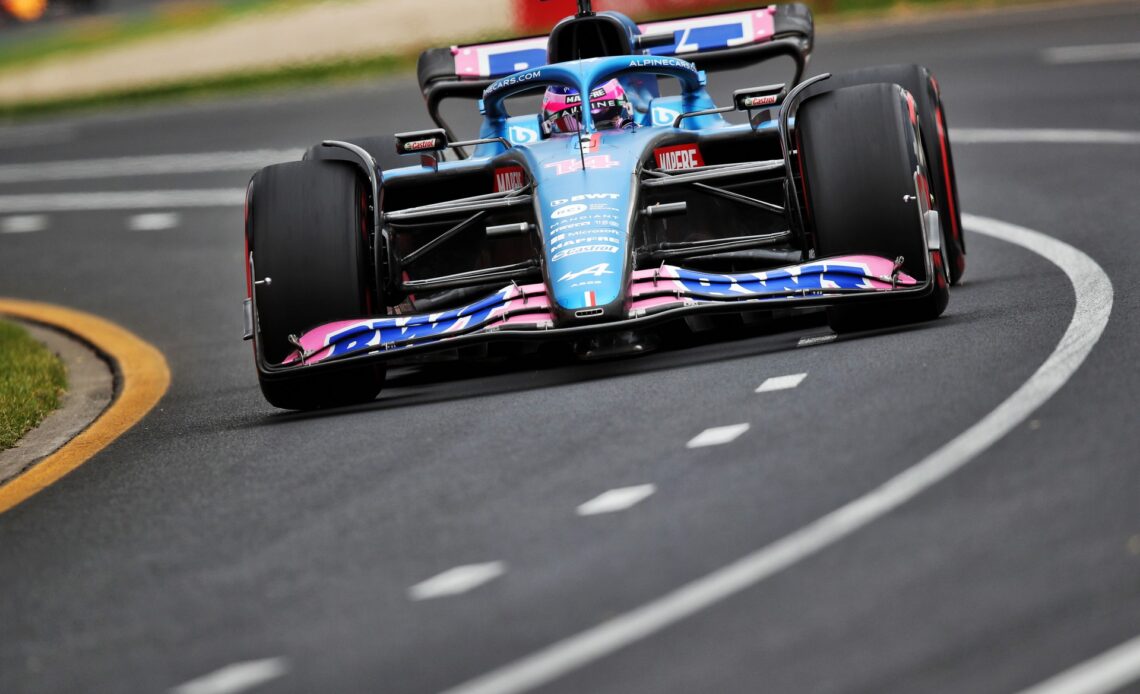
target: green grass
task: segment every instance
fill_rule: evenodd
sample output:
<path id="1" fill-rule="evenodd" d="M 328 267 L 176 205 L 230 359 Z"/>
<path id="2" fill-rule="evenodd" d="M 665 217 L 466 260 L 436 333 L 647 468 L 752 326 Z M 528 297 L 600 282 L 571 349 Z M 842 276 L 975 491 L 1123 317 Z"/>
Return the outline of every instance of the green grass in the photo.
<path id="1" fill-rule="evenodd" d="M 22 120 L 51 114 L 114 107 L 119 108 L 159 102 L 180 101 L 309 85 L 370 79 L 414 69 L 419 50 L 398 54 L 378 55 L 231 74 L 207 78 L 184 80 L 92 94 L 82 94 L 39 101 L 0 103 L 0 120 Z M 274 12 L 310 3 L 315 0 L 240 0 L 224 6 L 216 0 L 185 1 L 195 9 L 185 16 L 170 14 L 160 21 L 153 18 L 138 25 L 125 25 L 106 35 L 98 35 L 72 45 L 40 45 L 38 56 L 54 55 L 50 51 L 81 51 L 112 47 L 139 37 L 152 36 L 162 32 L 205 26 L 271 7 Z M 869 20 L 910 15 L 935 7 L 962 9 L 1019 5 L 1041 0 L 808 0 L 818 24 L 825 25 L 848 20 Z M 21 60 L 19 49 L 0 47 L 0 70 Z M 719 5 L 717 9 L 758 5 L 757 0 L 742 0 Z M 509 33 L 498 36 L 483 36 L 476 40 L 510 38 Z"/>
<path id="2" fill-rule="evenodd" d="M 81 95 L 59 99 L 11 104 L 0 103 L 0 119 L 16 120 L 62 112 L 68 112 L 113 106 L 118 108 L 190 98 L 204 98 L 317 84 L 327 84 L 365 79 L 392 73 L 413 70 L 417 55 L 382 55 L 358 59 L 290 66 L 261 71 L 237 73 L 215 77 L 175 82 L 89 95 Z"/>
<path id="3" fill-rule="evenodd" d="M 152 37 L 200 29 L 219 24 L 256 13 L 285 11 L 315 0 L 235 0 L 223 3 L 216 0 L 183 0 L 179 2 L 116 16 L 91 16 L 60 23 L 57 27 L 47 24 L 23 35 L 7 36 L 0 44 L 0 71 L 17 69 L 41 60 L 66 56 L 74 56 L 120 46 Z"/>
<path id="4" fill-rule="evenodd" d="M 59 406 L 60 400 L 66 386 L 66 375 L 64 366 L 60 359 L 18 326 L 8 322 L 0 321 L 0 451 L 10 448 L 28 431 L 41 422 L 46 415 Z"/>

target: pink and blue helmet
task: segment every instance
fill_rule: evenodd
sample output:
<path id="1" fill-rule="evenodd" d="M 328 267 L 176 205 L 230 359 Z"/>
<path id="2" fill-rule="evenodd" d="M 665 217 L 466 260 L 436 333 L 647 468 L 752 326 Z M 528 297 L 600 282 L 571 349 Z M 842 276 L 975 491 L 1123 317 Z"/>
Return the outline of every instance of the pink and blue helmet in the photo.
<path id="1" fill-rule="evenodd" d="M 562 86 L 550 86 L 545 93 L 542 106 L 542 123 L 546 135 L 580 132 L 581 96 L 576 89 Z M 624 127 L 632 118 L 632 107 L 617 79 L 613 79 L 594 88 L 590 95 L 590 108 L 595 128 L 599 130 Z"/>

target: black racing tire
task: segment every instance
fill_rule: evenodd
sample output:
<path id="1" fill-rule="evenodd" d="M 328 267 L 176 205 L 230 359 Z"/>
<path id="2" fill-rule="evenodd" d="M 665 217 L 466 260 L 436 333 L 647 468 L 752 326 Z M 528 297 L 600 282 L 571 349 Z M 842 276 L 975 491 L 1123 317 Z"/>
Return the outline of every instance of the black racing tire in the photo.
<path id="1" fill-rule="evenodd" d="M 919 197 L 926 171 L 909 94 L 898 85 L 881 83 L 849 87 L 824 93 L 804 101 L 797 116 L 796 131 L 804 173 L 809 223 L 814 231 L 816 254 L 819 258 L 866 253 L 891 259 L 904 257 L 903 272 L 923 282 L 927 280 L 925 232 Z M 940 252 L 930 252 L 934 276 L 932 291 L 924 296 L 907 299 L 841 302 L 829 310 L 829 322 L 836 331 L 871 329 L 934 319 L 943 313 L 949 299 L 949 283 Z"/>
<path id="2" fill-rule="evenodd" d="M 866 68 L 834 74 L 829 78 L 808 88 L 806 96 L 851 86 L 884 82 L 898 84 L 911 93 L 916 102 L 921 128 L 924 151 L 931 183 L 931 188 L 946 244 L 945 252 L 951 284 L 958 284 L 966 271 L 966 246 L 962 228 L 960 207 L 948 127 L 938 84 L 932 73 L 922 65 L 903 64 Z"/>
<path id="3" fill-rule="evenodd" d="M 271 279 L 271 284 L 255 286 L 257 323 L 256 346 L 269 364 L 279 364 L 295 350 L 289 338 L 325 323 L 369 316 L 373 306 L 382 306 L 373 291 L 368 259 L 368 186 L 352 166 L 337 162 L 304 161 L 268 166 L 254 175 L 248 192 L 247 237 L 257 280 Z M 285 374 L 258 373 L 261 390 L 270 404 L 283 409 L 305 410 L 371 401 L 379 393 L 384 377 L 384 367 L 370 366 L 354 368 Z"/>
<path id="4" fill-rule="evenodd" d="M 419 165 L 419 158 L 401 155 L 397 152 L 395 139 L 394 135 L 382 135 L 347 138 L 340 140 L 360 147 L 369 153 L 383 171 L 415 165 Z M 316 144 L 306 150 L 303 156 L 303 160 L 312 161 L 344 161 L 356 164 L 360 161 L 352 152 L 340 147 L 328 147 L 321 144 Z"/>

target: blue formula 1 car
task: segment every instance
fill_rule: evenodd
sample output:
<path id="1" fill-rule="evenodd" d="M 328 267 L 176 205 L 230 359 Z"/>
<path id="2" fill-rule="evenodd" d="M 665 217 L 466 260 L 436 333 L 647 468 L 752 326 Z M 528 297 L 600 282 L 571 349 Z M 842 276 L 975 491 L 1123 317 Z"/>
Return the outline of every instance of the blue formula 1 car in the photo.
<path id="1" fill-rule="evenodd" d="M 254 175 L 248 189 L 246 338 L 253 339 L 260 386 L 269 403 L 285 409 L 308 409 L 367 401 L 378 395 L 388 362 L 444 351 L 464 357 L 559 342 L 589 356 L 642 352 L 660 332 L 699 323 L 701 314 L 778 315 L 824 309 L 836 331 L 888 326 L 938 318 L 966 265 L 950 147 L 937 84 L 927 69 L 914 65 L 871 68 L 801 80 L 814 37 L 811 13 L 804 5 L 790 4 L 638 25 L 623 14 L 591 11 L 589 0 L 580 0 L 580 10 L 545 37 L 424 51 L 417 75 L 436 129 L 315 145 L 297 162 L 269 166 Z M 746 68 L 775 57 L 791 58 L 796 71 L 789 83 L 749 86 L 734 91 L 731 105 L 716 106 L 705 89 L 709 71 Z M 483 123 L 478 138 L 459 142 L 441 115 L 439 105 L 449 98 L 477 100 Z"/>

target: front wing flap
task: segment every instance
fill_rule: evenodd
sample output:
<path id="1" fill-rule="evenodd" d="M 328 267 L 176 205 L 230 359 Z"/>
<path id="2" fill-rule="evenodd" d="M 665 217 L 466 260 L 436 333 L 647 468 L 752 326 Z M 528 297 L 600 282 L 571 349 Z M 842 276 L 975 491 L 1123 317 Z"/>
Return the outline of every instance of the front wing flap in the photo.
<path id="1" fill-rule="evenodd" d="M 631 327 L 655 316 L 677 316 L 715 306 L 731 311 L 774 310 L 774 303 L 826 302 L 847 295 L 888 295 L 920 291 L 924 285 L 900 270 L 895 262 L 876 256 L 860 255 L 824 259 L 764 272 L 733 274 L 706 273 L 664 264 L 658 268 L 635 271 L 632 275 L 628 295 L 626 320 L 593 324 L 585 327 L 596 332 Z M 473 304 L 438 313 L 372 318 L 333 322 L 309 330 L 298 339 L 298 349 L 279 365 L 267 365 L 267 371 L 282 371 L 366 356 L 397 357 L 428 348 L 439 349 L 504 334 L 557 337 L 583 333 L 584 326 L 557 329 L 544 284 L 510 285 Z"/>

